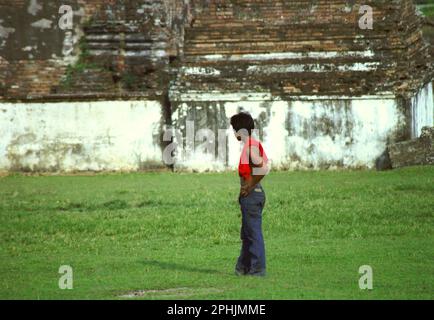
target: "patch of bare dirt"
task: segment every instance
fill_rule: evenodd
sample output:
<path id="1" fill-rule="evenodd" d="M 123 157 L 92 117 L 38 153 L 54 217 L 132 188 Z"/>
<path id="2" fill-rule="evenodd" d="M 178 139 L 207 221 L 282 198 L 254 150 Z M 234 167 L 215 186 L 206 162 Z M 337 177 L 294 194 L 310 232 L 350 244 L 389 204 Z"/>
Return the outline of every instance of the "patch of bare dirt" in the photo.
<path id="1" fill-rule="evenodd" d="M 145 297 L 183 297 L 195 295 L 200 294 L 219 293 L 224 291 L 219 289 L 213 288 L 193 288 L 181 287 L 179 288 L 174 288 L 155 290 L 156 289 L 144 290 L 140 290 L 130 291 L 118 296 L 120 298 L 128 298 L 126 299 Z"/>
<path id="2" fill-rule="evenodd" d="M 1 171 L 0 169 L 0 178 L 3 178 L 9 175 L 9 172 L 5 171 Z"/>

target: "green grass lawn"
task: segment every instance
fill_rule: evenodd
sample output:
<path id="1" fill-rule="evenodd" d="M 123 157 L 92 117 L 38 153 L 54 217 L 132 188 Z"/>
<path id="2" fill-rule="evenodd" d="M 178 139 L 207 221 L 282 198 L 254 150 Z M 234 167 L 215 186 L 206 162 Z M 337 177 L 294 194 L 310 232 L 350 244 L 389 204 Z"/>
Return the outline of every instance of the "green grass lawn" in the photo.
<path id="1" fill-rule="evenodd" d="M 237 277 L 232 274 L 240 248 L 239 232 L 240 220 L 237 199 L 238 179 L 235 173 L 217 174 L 201 174 L 146 173 L 85 176 L 34 176 L 12 175 L 0 178 L 0 299 L 114 299 L 131 290 L 147 290 L 141 298 L 150 299 L 434 299 L 434 167 L 414 167 L 395 171 L 283 172 L 270 174 L 263 183 L 268 198 L 264 214 L 264 232 L 266 241 L 268 274 L 266 278 Z M 74 290 L 60 290 L 58 269 L 62 264 L 73 267 Z M 373 268 L 374 290 L 359 290 L 360 265 L 369 265 Z"/>
<path id="2" fill-rule="evenodd" d="M 419 5 L 420 10 L 422 11 L 425 16 L 430 17 L 434 17 L 434 0 L 428 0 L 426 1 L 421 1 Z"/>

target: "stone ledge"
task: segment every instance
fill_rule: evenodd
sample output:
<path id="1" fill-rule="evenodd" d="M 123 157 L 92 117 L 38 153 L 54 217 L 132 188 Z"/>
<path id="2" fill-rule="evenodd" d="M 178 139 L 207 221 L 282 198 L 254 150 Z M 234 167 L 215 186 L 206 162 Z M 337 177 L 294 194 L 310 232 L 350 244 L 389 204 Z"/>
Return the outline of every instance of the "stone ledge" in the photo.
<path id="1" fill-rule="evenodd" d="M 397 168 L 416 165 L 434 165 L 434 127 L 424 127 L 421 134 L 420 138 L 408 141 L 406 141 L 390 145 L 389 148 L 389 154 L 392 166 L 392 168 Z"/>

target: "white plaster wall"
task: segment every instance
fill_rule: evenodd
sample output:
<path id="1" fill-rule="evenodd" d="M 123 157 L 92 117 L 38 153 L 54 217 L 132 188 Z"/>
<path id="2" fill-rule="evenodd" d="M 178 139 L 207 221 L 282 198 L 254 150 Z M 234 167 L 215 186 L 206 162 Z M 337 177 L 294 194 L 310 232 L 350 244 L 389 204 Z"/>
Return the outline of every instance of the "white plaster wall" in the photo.
<path id="1" fill-rule="evenodd" d="M 367 167 L 372 168 L 375 164 L 375 160 L 385 151 L 388 137 L 393 135 L 403 117 L 398 111 L 396 101 L 392 99 L 371 99 L 369 100 L 352 100 L 275 102 L 271 103 L 271 111 L 268 125 L 264 129 L 263 144 L 275 168 L 331 168 L 343 166 L 349 168 Z M 245 110 L 256 116 L 258 112 L 258 106 L 251 103 L 240 103 Z M 230 161 L 231 166 L 236 165 L 236 157 Z M 236 110 L 231 110 L 233 114 Z"/>
<path id="2" fill-rule="evenodd" d="M 285 101 L 250 101 L 224 102 L 225 115 L 228 123 L 231 116 L 242 110 L 249 112 L 255 119 L 263 118 L 263 137 L 262 141 L 273 168 L 284 169 L 303 169 L 336 168 L 340 167 L 351 168 L 371 168 L 375 166 L 375 160 L 385 151 L 388 140 L 393 141 L 393 136 L 405 122 L 405 115 L 399 111 L 395 98 L 375 97 L 368 99 L 310 100 L 289 102 Z M 185 159 L 178 162 L 177 166 L 198 171 L 217 170 L 225 170 L 225 163 L 203 155 L 197 150 L 187 154 Z M 241 145 L 234 137 L 231 128 L 226 128 L 228 136 L 228 167 L 236 168 L 238 164 Z M 194 103 L 184 103 L 180 109 L 180 115 L 188 108 L 194 107 Z"/>
<path id="3" fill-rule="evenodd" d="M 434 116 L 434 108 L 433 87 L 431 82 L 420 90 L 416 96 L 411 99 L 412 123 L 412 138 L 417 138 L 419 137 L 424 126 L 433 126 Z"/>
<path id="4" fill-rule="evenodd" d="M 156 161 L 161 163 L 161 151 L 158 141 L 161 117 L 161 108 L 159 103 L 152 101 L 108 101 L 102 102 L 20 103 L 0 103 L 0 169 L 59 170 L 63 171 L 82 170 L 137 170 L 142 162 Z"/>
<path id="5" fill-rule="evenodd" d="M 0 103 L 0 169 L 59 170 L 63 171 L 84 170 L 137 170 L 143 163 L 162 164 L 162 155 L 159 143 L 161 116 L 161 105 L 156 101 L 110 101 L 106 102 L 40 103 Z M 378 156 L 382 154 L 388 142 L 405 122 L 405 116 L 400 112 L 395 99 L 391 97 L 379 97 L 344 99 L 329 98 L 324 100 L 309 99 L 289 102 L 285 101 L 220 101 L 217 105 L 224 109 L 223 120 L 229 123 L 229 118 L 241 109 L 250 112 L 254 118 L 260 118 L 263 126 L 263 144 L 274 168 L 289 169 L 346 167 L 345 168 L 373 167 Z M 226 131 L 228 163 L 212 155 L 206 155 L 198 148 L 186 152 L 186 158 L 179 161 L 175 166 L 197 171 L 222 171 L 228 168 L 237 168 L 241 144 L 234 138 L 232 129 L 228 126 L 220 128 Z M 428 85 L 413 100 L 413 111 L 417 117 L 414 122 L 419 130 L 425 125 L 432 125 L 433 116 L 432 99 L 432 86 Z M 194 103 L 184 102 L 173 115 L 174 119 L 185 117 L 188 108 L 196 107 Z M 195 134 L 200 129 L 206 129 L 206 125 L 201 127 L 195 127 Z"/>
<path id="6" fill-rule="evenodd" d="M 225 160 L 227 152 L 226 149 L 220 154 L 221 158 L 216 150 L 216 145 L 218 145 L 219 133 L 213 130 L 213 123 L 208 123 L 204 125 L 198 125 L 197 121 L 203 124 L 209 119 L 195 119 L 193 126 L 187 124 L 188 115 L 194 107 L 198 111 L 202 110 L 203 106 L 192 103 L 183 103 L 172 112 L 172 119 L 177 135 L 173 138 L 177 146 L 175 161 L 174 165 L 176 170 L 202 172 L 220 172 L 227 169 L 227 164 Z M 222 145 L 226 145 L 230 132 L 229 128 L 221 127 L 221 136 L 225 139 Z M 210 135 L 210 139 L 203 140 L 199 137 L 201 132 L 207 131 Z M 213 149 L 211 153 L 205 152 L 206 145 L 210 146 L 210 149 Z M 190 118 L 190 121 L 194 120 Z"/>

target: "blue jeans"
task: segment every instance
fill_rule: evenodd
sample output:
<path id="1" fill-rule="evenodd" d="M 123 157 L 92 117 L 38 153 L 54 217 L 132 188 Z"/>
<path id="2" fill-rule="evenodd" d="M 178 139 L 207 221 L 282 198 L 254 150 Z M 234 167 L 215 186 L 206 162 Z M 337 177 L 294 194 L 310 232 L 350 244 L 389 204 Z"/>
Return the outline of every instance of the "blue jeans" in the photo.
<path id="1" fill-rule="evenodd" d="M 265 257 L 265 248 L 262 230 L 262 213 L 266 200 L 265 193 L 261 185 L 259 183 L 247 197 L 240 197 L 239 199 L 242 215 L 241 237 L 242 243 L 241 253 L 238 259 L 236 267 L 237 273 L 260 276 L 265 275 L 266 266 Z"/>

